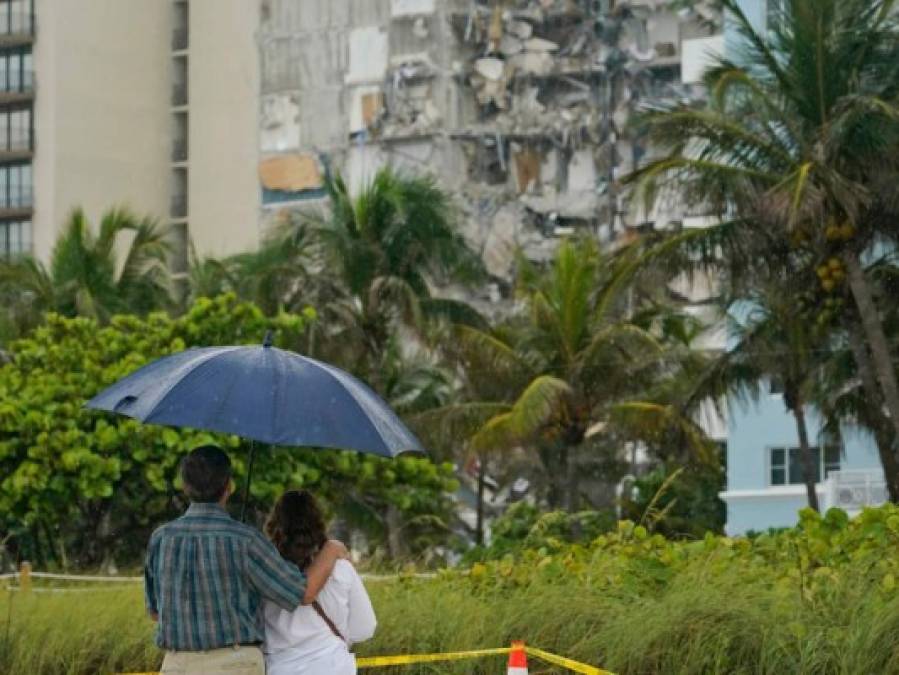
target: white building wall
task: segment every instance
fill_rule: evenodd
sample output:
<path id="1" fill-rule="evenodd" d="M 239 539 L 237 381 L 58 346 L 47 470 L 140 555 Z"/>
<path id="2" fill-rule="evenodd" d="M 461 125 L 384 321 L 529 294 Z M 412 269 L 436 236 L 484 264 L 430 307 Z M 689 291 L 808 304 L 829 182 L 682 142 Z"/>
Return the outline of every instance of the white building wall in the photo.
<path id="1" fill-rule="evenodd" d="M 47 260 L 57 235 L 72 210 L 81 205 L 94 223 L 111 206 L 124 205 L 139 213 L 163 219 L 167 216 L 169 190 L 168 173 L 170 146 L 169 104 L 170 74 L 167 67 L 171 37 L 170 4 L 161 0 L 152 2 L 123 2 L 119 0 L 34 0 L 38 34 L 33 47 L 36 77 L 34 181 L 33 250 L 39 259 Z"/>

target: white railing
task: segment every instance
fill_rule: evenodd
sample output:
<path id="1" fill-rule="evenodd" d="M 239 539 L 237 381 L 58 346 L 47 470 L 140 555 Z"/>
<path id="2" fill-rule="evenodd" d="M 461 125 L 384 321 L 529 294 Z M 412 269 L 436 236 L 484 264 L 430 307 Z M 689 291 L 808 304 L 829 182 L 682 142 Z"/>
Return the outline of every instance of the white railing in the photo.
<path id="1" fill-rule="evenodd" d="M 882 472 L 878 470 L 845 470 L 843 471 L 831 472 L 824 484 L 825 489 L 824 504 L 825 508 L 840 508 L 852 514 L 867 506 L 877 506 L 885 503 L 888 499 L 887 487 Z"/>

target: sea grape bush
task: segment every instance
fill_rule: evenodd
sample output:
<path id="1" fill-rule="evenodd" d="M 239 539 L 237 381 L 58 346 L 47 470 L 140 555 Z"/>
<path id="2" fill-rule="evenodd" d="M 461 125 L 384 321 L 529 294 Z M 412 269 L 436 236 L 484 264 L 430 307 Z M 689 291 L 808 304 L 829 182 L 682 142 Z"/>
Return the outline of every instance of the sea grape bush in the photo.
<path id="1" fill-rule="evenodd" d="M 153 359 L 193 346 L 258 343 L 268 329 L 275 329 L 280 346 L 295 347 L 305 327 L 317 318 L 313 310 L 267 317 L 255 306 L 227 294 L 213 299 L 199 299 L 185 315 L 174 319 L 161 312 L 144 318 L 128 315 L 114 317 L 103 327 L 92 320 L 51 315 L 32 335 L 11 345 L 11 363 L 0 367 L 0 541 L 6 541 L 14 556 L 45 566 L 92 566 L 113 559 L 129 565 L 140 560 L 149 532 L 159 523 L 177 515 L 184 506 L 179 490 L 177 467 L 182 454 L 199 443 L 214 441 L 224 445 L 231 453 L 240 487 L 248 446 L 236 437 L 160 427 L 81 408 L 98 391 Z M 263 512 L 278 493 L 288 487 L 311 487 L 320 493 L 333 510 L 378 537 L 381 532 L 379 516 L 390 504 L 400 510 L 407 533 L 425 537 L 445 531 L 434 524 L 444 522 L 449 508 L 447 493 L 455 487 L 451 467 L 416 459 L 389 461 L 347 453 L 280 449 L 259 455 L 250 505 Z"/>
<path id="2" fill-rule="evenodd" d="M 801 510 L 799 524 L 794 528 L 753 538 L 720 536 L 710 533 L 701 539 L 688 541 L 668 539 L 630 521 L 620 521 L 613 531 L 600 535 L 587 544 L 572 544 L 550 537 L 533 547 L 524 546 L 500 559 L 476 563 L 466 573 L 448 573 L 448 577 L 485 591 L 512 586 L 551 583 L 563 577 L 575 577 L 593 586 L 607 587 L 611 591 L 650 592 L 664 587 L 674 575 L 695 574 L 699 584 L 703 575 L 713 576 L 738 568 L 746 581 L 761 580 L 810 601 L 829 592 L 838 576 L 850 572 L 858 579 L 872 580 L 883 593 L 891 593 L 896 589 L 899 573 L 899 506 L 888 504 L 877 508 L 868 508 L 852 520 L 840 509 L 831 509 L 823 516 L 809 509 Z"/>

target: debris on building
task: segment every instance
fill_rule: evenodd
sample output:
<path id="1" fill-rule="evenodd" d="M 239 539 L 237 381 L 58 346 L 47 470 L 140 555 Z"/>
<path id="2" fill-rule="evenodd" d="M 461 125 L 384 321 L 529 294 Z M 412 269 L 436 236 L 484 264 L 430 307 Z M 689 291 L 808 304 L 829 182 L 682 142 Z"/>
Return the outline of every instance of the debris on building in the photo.
<path id="1" fill-rule="evenodd" d="M 262 189 L 272 177 L 273 158 L 320 156 L 329 167 L 343 171 L 350 186 L 360 186 L 383 164 L 433 174 L 456 196 L 462 214 L 461 231 L 482 256 L 495 283 L 480 300 L 490 305 L 508 295 L 518 248 L 535 261 L 551 257 L 559 237 L 586 228 L 605 241 L 619 241 L 635 228 L 663 227 L 683 219 L 674 202 L 647 214 L 628 202 L 620 180 L 652 152 L 633 131 L 632 118 L 641 106 L 670 100 L 691 101 L 702 98 L 698 72 L 724 48 L 713 3 L 695 2 L 690 9 L 673 9 L 669 0 L 265 0 L 260 37 L 263 90 L 260 137 Z M 266 213 L 305 205 L 303 200 L 264 199 Z M 290 159 L 291 177 L 300 177 L 297 159 Z"/>

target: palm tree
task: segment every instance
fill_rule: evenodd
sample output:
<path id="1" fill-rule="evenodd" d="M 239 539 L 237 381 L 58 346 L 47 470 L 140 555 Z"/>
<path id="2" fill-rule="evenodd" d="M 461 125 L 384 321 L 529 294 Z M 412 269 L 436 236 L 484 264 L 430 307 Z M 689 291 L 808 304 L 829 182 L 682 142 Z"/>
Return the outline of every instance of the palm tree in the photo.
<path id="1" fill-rule="evenodd" d="M 381 366 L 388 344 L 398 326 L 419 327 L 423 317 L 451 316 L 469 321 L 480 320 L 466 304 L 432 296 L 432 285 L 452 281 L 471 281 L 479 277 L 480 267 L 478 260 L 455 229 L 454 210 L 450 198 L 430 177 L 404 176 L 387 167 L 380 170 L 356 197 L 352 196 L 340 174 L 325 181 L 330 204 L 327 213 L 316 216 L 306 215 L 287 225 L 282 235 L 290 242 L 312 241 L 318 248 L 318 270 L 323 273 L 315 275 L 317 304 L 324 315 L 323 329 L 332 332 L 317 339 L 317 346 L 327 355 L 370 380 L 377 390 L 382 387 Z"/>
<path id="2" fill-rule="evenodd" d="M 721 215 L 720 225 L 686 233 L 665 245 L 665 251 L 689 246 L 732 253 L 725 261 L 731 275 L 737 275 L 747 256 L 763 256 L 769 242 L 786 243 L 820 271 L 820 286 L 828 293 L 849 295 L 860 322 L 850 327 L 861 347 L 854 352 L 860 369 L 873 375 L 866 379 L 868 402 L 884 401 L 895 437 L 899 439 L 899 387 L 889 345 L 864 261 L 868 253 L 881 241 L 892 247 L 897 244 L 895 185 L 899 163 L 899 33 L 894 0 L 785 0 L 764 34 L 753 28 L 736 0 L 722 0 L 744 40 L 738 62 L 723 60 L 705 74 L 710 100 L 702 110 L 680 106 L 652 111 L 645 119 L 650 141 L 668 151 L 665 156 L 648 164 L 631 178 L 650 202 L 665 187 L 680 190 L 688 201 Z"/>
<path id="3" fill-rule="evenodd" d="M 690 450 L 707 449 L 704 435 L 665 394 L 673 390 L 670 383 L 694 372 L 700 356 L 688 348 L 673 349 L 660 329 L 665 308 L 657 307 L 648 312 L 629 311 L 625 289 L 617 282 L 616 271 L 609 258 L 602 256 L 592 240 L 562 242 L 551 267 L 544 272 L 522 262 L 520 291 L 528 313 L 510 326 L 487 332 L 467 325 L 456 328 L 455 347 L 467 353 L 467 363 L 480 362 L 483 375 L 500 384 L 518 381 L 515 388 L 495 391 L 492 397 L 449 405 L 431 412 L 431 418 L 469 428 L 468 443 L 473 452 L 483 452 L 526 444 L 536 448 L 546 474 L 551 479 L 550 502 L 574 510 L 579 504 L 579 458 L 600 438 L 622 442 L 630 440 L 660 444 L 674 432 Z"/>
<path id="4" fill-rule="evenodd" d="M 45 312 L 52 311 L 71 316 L 85 316 L 104 321 L 117 312 L 141 313 L 168 307 L 171 299 L 169 274 L 166 264 L 169 247 L 166 237 L 166 231 L 149 218 L 138 218 L 124 209 L 112 209 L 103 215 L 98 232 L 94 234 L 81 209 L 75 209 L 55 245 L 48 266 L 29 256 L 0 263 L 0 292 L 9 316 L 19 334 L 36 325 Z M 124 259 L 119 260 L 116 253 L 124 249 Z M 130 241 L 123 243 L 121 237 L 130 237 Z"/>
<path id="5" fill-rule="evenodd" d="M 735 313 L 745 313 L 745 317 L 736 317 L 731 323 L 731 345 L 711 370 L 712 379 L 719 379 L 725 385 L 717 393 L 730 393 L 729 399 L 752 397 L 758 399 L 761 382 L 777 383 L 782 387 L 783 399 L 787 411 L 794 417 L 799 445 L 800 458 L 809 507 L 818 511 L 819 507 L 816 488 L 818 470 L 809 436 L 806 414 L 807 407 L 814 402 L 814 385 L 820 374 L 823 346 L 820 334 L 804 316 L 796 311 L 795 298 L 782 291 L 782 286 L 770 286 L 754 294 L 735 309 Z"/>
<path id="6" fill-rule="evenodd" d="M 227 292 L 232 292 L 242 299 L 255 304 L 270 316 L 282 311 L 300 311 L 307 306 L 321 280 L 311 271 L 315 268 L 311 244 L 297 236 L 285 237 L 274 236 L 265 240 L 258 250 L 236 254 L 220 259 L 213 257 L 200 257 L 191 245 L 188 300 L 200 297 L 212 297 Z"/>

